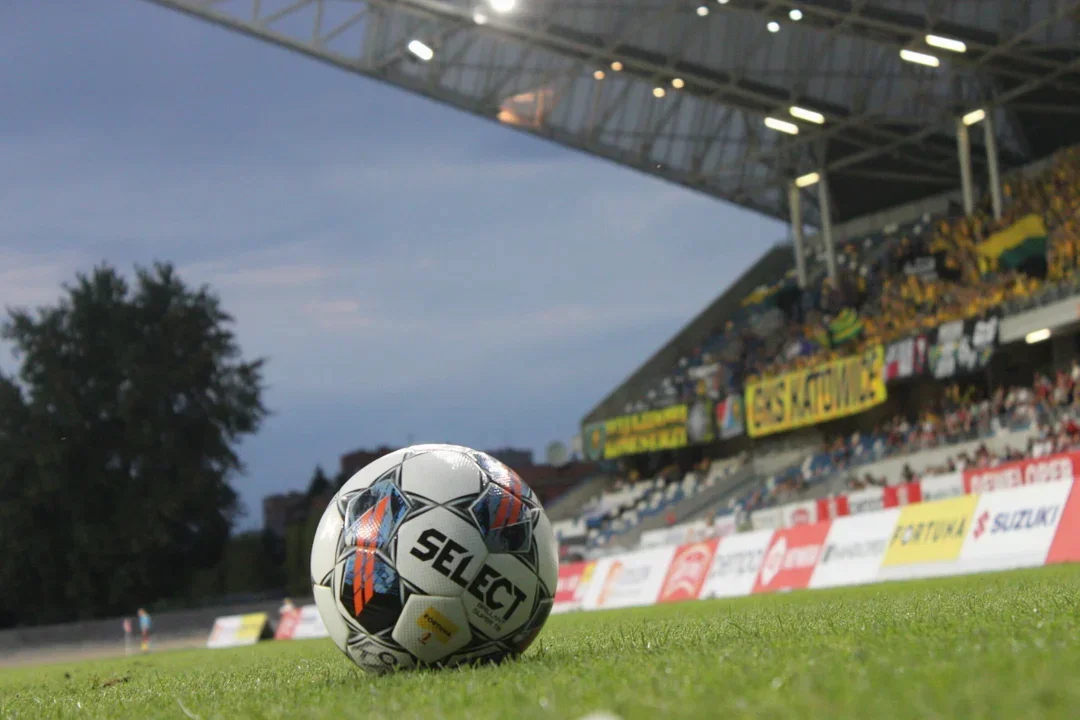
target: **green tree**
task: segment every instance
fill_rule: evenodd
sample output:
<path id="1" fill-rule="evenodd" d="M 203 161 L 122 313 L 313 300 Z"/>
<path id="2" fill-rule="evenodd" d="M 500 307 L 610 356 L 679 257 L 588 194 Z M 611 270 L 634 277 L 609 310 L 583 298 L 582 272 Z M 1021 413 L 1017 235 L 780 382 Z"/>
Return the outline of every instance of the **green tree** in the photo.
<path id="1" fill-rule="evenodd" d="M 16 379 L 0 377 L 0 579 L 0 593 L 15 592 L 17 599 L 0 594 L 1 622 L 27 623 L 79 618 L 124 611 L 156 599 L 182 595 L 196 570 L 218 564 L 239 504 L 229 480 L 243 470 L 234 448 L 243 437 L 256 432 L 267 413 L 262 401 L 262 360 L 245 361 L 231 328 L 233 322 L 209 288 L 189 288 L 166 263 L 137 269 L 132 284 L 108 265 L 77 277 L 54 306 L 10 312 L 1 334 L 14 348 L 20 367 Z"/>
<path id="2" fill-rule="evenodd" d="M 321 466 L 317 466 L 312 478 L 309 483 L 306 495 L 309 502 L 315 498 L 320 496 L 328 492 L 332 489 L 331 481 L 326 476 Z"/>

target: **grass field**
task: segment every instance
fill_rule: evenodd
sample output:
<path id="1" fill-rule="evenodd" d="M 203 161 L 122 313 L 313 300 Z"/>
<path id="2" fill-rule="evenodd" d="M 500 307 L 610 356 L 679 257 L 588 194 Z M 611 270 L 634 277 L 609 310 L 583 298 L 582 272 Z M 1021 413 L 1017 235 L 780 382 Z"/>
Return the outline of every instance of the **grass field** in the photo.
<path id="1" fill-rule="evenodd" d="M 268 643 L 245 649 L 182 651 L 141 657 L 11 670 L 0 673 L 0 717 L 37 718 L 65 717 L 284 718 L 576 718 L 602 711 L 624 718 L 835 717 L 868 718 L 995 718 L 1076 717 L 1080 698 L 1080 565 L 961 578 L 552 617 L 536 646 L 520 660 L 505 666 L 372 677 L 357 671 L 327 640 Z"/>

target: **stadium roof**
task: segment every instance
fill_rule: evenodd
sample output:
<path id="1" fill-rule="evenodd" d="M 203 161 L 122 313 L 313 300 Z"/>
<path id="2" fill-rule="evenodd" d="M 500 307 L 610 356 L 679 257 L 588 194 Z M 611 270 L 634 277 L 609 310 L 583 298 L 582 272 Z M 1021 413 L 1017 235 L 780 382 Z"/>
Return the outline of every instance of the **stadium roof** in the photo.
<path id="1" fill-rule="evenodd" d="M 841 222 L 952 189 L 959 185 L 955 118 L 976 108 L 992 108 L 1004 167 L 1024 164 L 1080 139 L 1080 0 L 477 0 L 150 0 L 543 137 L 786 221 L 788 217 L 786 186 L 794 178 L 825 167 L 829 177 L 834 220 Z M 818 224 L 817 193 L 808 192 L 803 205 L 806 222 Z M 797 136 L 765 126 L 769 117 L 794 125 Z M 975 176 L 985 176 L 985 156 L 974 150 Z M 903 60 L 900 51 L 920 53 L 914 59 L 938 63 L 933 67 Z"/>

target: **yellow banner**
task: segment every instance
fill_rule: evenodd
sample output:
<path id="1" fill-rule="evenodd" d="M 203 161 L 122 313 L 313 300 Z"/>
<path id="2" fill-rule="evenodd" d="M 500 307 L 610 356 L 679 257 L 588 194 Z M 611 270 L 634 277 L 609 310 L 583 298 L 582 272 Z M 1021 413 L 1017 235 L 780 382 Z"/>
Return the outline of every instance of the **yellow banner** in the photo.
<path id="1" fill-rule="evenodd" d="M 260 637 L 267 620 L 267 613 L 254 613 L 241 616 L 239 625 L 234 636 L 236 641 L 257 641 Z"/>
<path id="2" fill-rule="evenodd" d="M 608 459 L 633 454 L 683 448 L 688 445 L 687 430 L 688 408 L 685 404 L 671 406 L 663 409 L 643 412 L 614 418 L 604 421 L 603 458 Z"/>
<path id="3" fill-rule="evenodd" d="M 946 500 L 908 505 L 902 509 L 883 561 L 883 566 L 907 565 L 955 560 L 959 555 L 965 540 L 971 519 L 978 502 L 978 495 L 971 494 Z"/>
<path id="4" fill-rule="evenodd" d="M 884 364 L 884 347 L 876 346 L 858 355 L 817 365 L 809 369 L 790 373 L 749 385 L 746 390 L 745 410 L 747 432 L 752 437 L 759 437 L 825 422 L 859 413 L 883 403 L 888 397 L 882 373 Z"/>

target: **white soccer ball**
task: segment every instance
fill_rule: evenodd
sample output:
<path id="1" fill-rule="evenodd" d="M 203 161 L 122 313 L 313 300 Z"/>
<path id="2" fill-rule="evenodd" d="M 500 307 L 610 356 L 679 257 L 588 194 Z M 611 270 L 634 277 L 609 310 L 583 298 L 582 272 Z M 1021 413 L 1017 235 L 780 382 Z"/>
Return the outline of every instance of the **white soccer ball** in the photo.
<path id="1" fill-rule="evenodd" d="M 550 612 L 558 576 L 557 547 L 551 525 L 532 491 L 515 472 L 489 455 L 465 447 L 448 445 L 417 445 L 388 454 L 360 470 L 344 484 L 326 510 L 317 529 L 312 550 L 311 569 L 314 598 L 326 628 L 337 646 L 362 669 L 379 673 L 421 666 L 448 667 L 464 663 L 495 662 L 523 653 L 540 632 Z"/>

